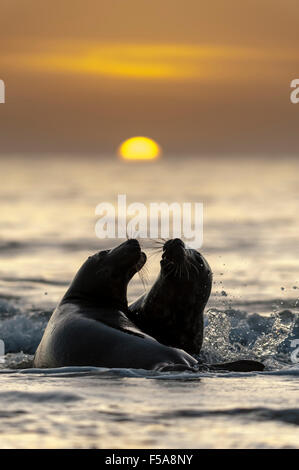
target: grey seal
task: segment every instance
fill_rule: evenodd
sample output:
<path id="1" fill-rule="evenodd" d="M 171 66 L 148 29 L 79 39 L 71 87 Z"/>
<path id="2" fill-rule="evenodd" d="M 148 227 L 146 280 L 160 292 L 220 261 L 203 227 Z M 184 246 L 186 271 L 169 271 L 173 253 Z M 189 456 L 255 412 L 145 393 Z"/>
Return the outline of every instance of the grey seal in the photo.
<path id="1" fill-rule="evenodd" d="M 161 267 L 158 277 L 149 292 L 130 305 L 130 319 L 142 330 L 164 344 L 183 349 L 191 354 L 199 354 L 202 346 L 204 327 L 204 310 L 211 292 L 212 282 L 212 271 L 206 259 L 196 250 L 187 248 L 182 240 L 177 238 L 168 241 L 164 244 L 162 258 L 160 263 Z"/>
<path id="2" fill-rule="evenodd" d="M 53 368 L 67 366 L 93 366 L 113 368 L 134 368 L 164 370 L 193 370 L 198 362 L 186 352 L 176 348 L 169 347 L 160 343 L 154 338 L 144 333 L 128 318 L 127 285 L 136 272 L 146 263 L 146 255 L 142 252 L 138 240 L 131 239 L 113 249 L 101 251 L 88 258 L 80 268 L 63 298 L 51 316 L 35 355 L 34 360 L 34 366 L 40 368 Z"/>
<path id="3" fill-rule="evenodd" d="M 182 240 L 177 238 L 164 242 L 162 258 L 160 262 L 161 267 L 159 275 L 149 292 L 130 305 L 128 316 L 142 331 L 154 337 L 163 344 L 184 350 L 192 355 L 197 355 L 201 352 L 204 334 L 204 310 L 210 296 L 212 285 L 212 271 L 205 257 L 196 250 L 187 248 Z M 232 362 L 213 364 L 198 364 L 199 369 L 215 371 L 219 370 L 228 371 L 264 371 L 264 365 L 260 362 L 249 360 L 240 360 Z"/>

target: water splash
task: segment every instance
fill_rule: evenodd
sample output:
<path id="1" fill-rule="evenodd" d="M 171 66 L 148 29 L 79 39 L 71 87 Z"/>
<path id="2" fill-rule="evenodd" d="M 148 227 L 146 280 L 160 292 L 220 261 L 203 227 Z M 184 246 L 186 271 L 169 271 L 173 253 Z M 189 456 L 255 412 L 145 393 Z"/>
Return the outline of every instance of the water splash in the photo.
<path id="1" fill-rule="evenodd" d="M 264 317 L 256 313 L 252 314 L 242 311 L 230 309 L 226 310 L 214 309 L 210 309 L 207 313 L 206 318 L 205 337 L 203 347 L 201 354 L 201 359 L 208 362 L 214 362 L 231 361 L 239 359 L 248 359 L 264 361 L 268 368 L 278 368 L 291 363 L 291 342 L 295 336 L 299 337 L 299 319 L 298 314 L 295 314 L 288 310 L 273 313 L 270 317 Z"/>
<path id="2" fill-rule="evenodd" d="M 33 360 L 34 356 L 32 355 L 26 354 L 21 351 L 22 352 L 14 353 L 9 353 L 4 356 L 4 361 L 0 363 L 0 369 L 25 369 L 32 368 L 33 366 Z"/>

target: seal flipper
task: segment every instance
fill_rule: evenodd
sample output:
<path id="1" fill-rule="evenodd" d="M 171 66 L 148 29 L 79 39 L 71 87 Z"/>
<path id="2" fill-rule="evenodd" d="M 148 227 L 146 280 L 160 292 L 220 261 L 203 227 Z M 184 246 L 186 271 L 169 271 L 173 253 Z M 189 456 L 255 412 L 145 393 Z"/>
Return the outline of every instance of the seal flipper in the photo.
<path id="1" fill-rule="evenodd" d="M 238 361 L 231 362 L 225 363 L 211 364 L 207 364 L 208 369 L 213 371 L 214 370 L 233 371 L 240 372 L 263 371 L 265 368 L 264 364 L 260 362 L 251 360 L 240 360 Z"/>

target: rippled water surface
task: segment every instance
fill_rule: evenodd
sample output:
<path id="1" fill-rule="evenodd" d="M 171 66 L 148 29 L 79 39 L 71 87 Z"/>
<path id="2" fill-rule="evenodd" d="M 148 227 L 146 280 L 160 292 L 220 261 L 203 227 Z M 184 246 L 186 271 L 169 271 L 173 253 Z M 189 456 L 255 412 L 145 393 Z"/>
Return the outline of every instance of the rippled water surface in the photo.
<path id="1" fill-rule="evenodd" d="M 0 447 L 108 447 L 112 448 L 141 447 L 208 447 L 299 447 L 298 370 L 291 341 L 299 338 L 298 299 L 298 177 L 299 163 L 289 157 L 273 161 L 260 159 L 165 159 L 153 164 L 127 164 L 111 159 L 61 158 L 34 159 L 10 158 L 1 162 L 2 182 L 0 188 L 0 337 L 5 341 L 6 355 L 0 371 Z M 31 369 L 31 360 L 50 315 L 79 266 L 89 254 L 109 244 L 96 238 L 94 228 L 97 218 L 94 213 L 97 203 L 105 201 L 115 203 L 118 194 L 127 194 L 128 202 L 204 202 L 204 243 L 201 250 L 208 260 L 214 272 L 213 292 L 206 311 L 205 336 L 202 359 L 215 362 L 239 358 L 262 359 L 267 367 L 266 372 L 255 374 L 155 374 L 143 371 L 82 368 L 43 371 Z M 148 285 L 151 285 L 159 269 L 159 254 L 148 248 Z M 137 275 L 128 287 L 131 301 L 143 292 L 143 281 Z"/>

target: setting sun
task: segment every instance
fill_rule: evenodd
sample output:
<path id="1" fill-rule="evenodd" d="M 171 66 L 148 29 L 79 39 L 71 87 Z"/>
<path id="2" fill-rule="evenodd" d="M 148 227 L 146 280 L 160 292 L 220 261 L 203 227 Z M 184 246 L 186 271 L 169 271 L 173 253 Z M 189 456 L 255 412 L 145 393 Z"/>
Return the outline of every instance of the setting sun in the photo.
<path id="1" fill-rule="evenodd" d="M 121 144 L 118 150 L 118 154 L 125 160 L 153 160 L 158 158 L 161 153 L 161 149 L 159 145 L 153 140 L 149 138 L 141 136 L 136 136 L 138 137 L 133 137 L 126 140 Z"/>

